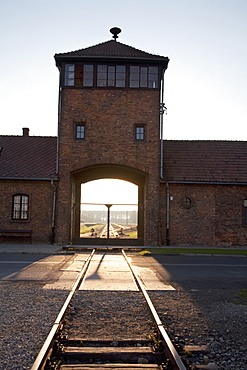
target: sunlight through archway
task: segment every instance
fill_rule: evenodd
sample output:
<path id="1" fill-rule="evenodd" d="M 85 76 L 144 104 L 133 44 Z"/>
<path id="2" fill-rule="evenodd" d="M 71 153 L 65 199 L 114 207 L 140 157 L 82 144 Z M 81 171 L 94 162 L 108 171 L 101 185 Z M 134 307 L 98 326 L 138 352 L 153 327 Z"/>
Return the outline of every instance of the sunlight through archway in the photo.
<path id="1" fill-rule="evenodd" d="M 138 186 L 127 181 L 116 179 L 101 179 L 90 181 L 81 185 L 80 229 L 80 237 L 103 238 L 137 238 L 138 201 Z"/>

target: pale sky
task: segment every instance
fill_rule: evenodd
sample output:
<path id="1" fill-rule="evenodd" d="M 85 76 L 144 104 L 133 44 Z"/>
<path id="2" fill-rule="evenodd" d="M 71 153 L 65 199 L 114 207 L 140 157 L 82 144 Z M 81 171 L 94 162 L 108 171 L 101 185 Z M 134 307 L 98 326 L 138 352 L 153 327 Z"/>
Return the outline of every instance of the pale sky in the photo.
<path id="1" fill-rule="evenodd" d="M 118 40 L 123 43 L 151 53 L 169 57 L 170 61 L 165 77 L 165 102 L 168 114 L 164 118 L 164 139 L 247 140 L 247 105 L 247 0 L 85 0 L 0 0 L 0 120 L 0 135 L 22 135 L 22 127 L 30 127 L 30 135 L 57 136 L 58 71 L 53 58 L 54 54 L 85 48 L 111 39 L 110 27 L 119 27 L 123 30 Z"/>
<path id="2" fill-rule="evenodd" d="M 92 181 L 82 184 L 81 195 L 81 203 L 94 203 L 115 204 L 138 204 L 138 186 L 134 184 L 127 181 L 115 179 L 101 179 Z M 96 207 L 97 210 L 100 207 Z"/>

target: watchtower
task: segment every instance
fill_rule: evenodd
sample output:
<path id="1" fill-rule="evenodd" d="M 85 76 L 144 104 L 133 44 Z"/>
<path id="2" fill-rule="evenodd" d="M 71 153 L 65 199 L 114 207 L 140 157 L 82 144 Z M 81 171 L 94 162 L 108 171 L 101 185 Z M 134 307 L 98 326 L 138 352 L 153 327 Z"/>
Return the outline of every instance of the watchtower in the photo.
<path id="1" fill-rule="evenodd" d="M 112 28 L 113 39 L 97 45 L 74 51 L 55 55 L 56 64 L 60 72 L 59 102 L 58 143 L 58 163 L 59 183 L 57 197 L 56 233 L 58 242 L 80 241 L 80 192 L 81 184 L 95 179 L 106 178 L 114 178 L 126 180 L 138 184 L 138 235 L 137 244 L 157 244 L 158 240 L 159 197 L 160 177 L 160 151 L 161 145 L 160 122 L 163 79 L 169 58 L 147 53 L 116 41 L 121 30 L 117 28 Z"/>

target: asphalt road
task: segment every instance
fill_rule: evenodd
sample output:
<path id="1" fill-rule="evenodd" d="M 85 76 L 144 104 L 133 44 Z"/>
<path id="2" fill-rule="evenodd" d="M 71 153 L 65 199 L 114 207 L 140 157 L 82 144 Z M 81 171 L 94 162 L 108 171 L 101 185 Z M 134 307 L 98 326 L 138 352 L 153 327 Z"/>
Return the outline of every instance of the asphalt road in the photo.
<path id="1" fill-rule="evenodd" d="M 174 287 L 179 286 L 186 290 L 197 289 L 202 289 L 206 284 L 208 288 L 226 289 L 230 287 L 238 289 L 247 289 L 247 257 L 187 256 L 171 256 L 167 255 L 143 256 L 136 255 L 130 258 L 138 266 L 146 267 L 154 271 L 158 276 L 161 281 L 171 283 Z M 32 280 L 37 281 L 42 280 L 49 281 L 58 279 L 62 270 L 65 270 L 72 262 L 76 255 L 54 255 L 50 256 L 30 254 L 0 254 L 0 279 L 9 280 Z"/>
<path id="2" fill-rule="evenodd" d="M 50 256 L 46 255 L 26 254 L 0 254 L 0 279 L 9 280 L 39 281 L 47 281 L 56 280 L 61 274 L 61 270 L 66 268 L 69 264 L 72 257 L 71 255 L 54 255 Z"/>
<path id="3" fill-rule="evenodd" d="M 205 256 L 169 256 L 161 255 L 153 257 L 157 262 L 164 267 L 165 271 L 169 275 L 171 283 L 179 284 L 182 287 L 187 290 L 194 289 L 200 289 L 206 285 L 210 288 L 226 289 L 230 287 L 238 289 L 247 289 L 247 257 L 241 257 Z"/>

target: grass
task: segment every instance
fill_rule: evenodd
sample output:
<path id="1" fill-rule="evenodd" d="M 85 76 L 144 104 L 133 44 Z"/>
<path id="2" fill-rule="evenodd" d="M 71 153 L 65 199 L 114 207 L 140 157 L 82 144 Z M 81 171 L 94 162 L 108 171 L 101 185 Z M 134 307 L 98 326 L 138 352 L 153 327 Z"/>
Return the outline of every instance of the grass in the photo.
<path id="1" fill-rule="evenodd" d="M 129 236 L 129 238 L 137 238 L 137 231 L 133 231 L 131 232 L 127 232 L 127 233 Z"/>
<path id="2" fill-rule="evenodd" d="M 90 232 L 91 232 L 92 227 L 95 231 L 98 229 L 98 228 L 102 226 L 102 224 L 87 226 L 84 224 L 81 225 L 80 234 L 84 234 Z"/>
<path id="3" fill-rule="evenodd" d="M 164 247 L 160 247 L 158 248 L 147 248 L 139 253 L 143 255 L 152 253 L 153 254 L 178 254 L 182 253 L 201 254 L 208 254 L 213 255 L 211 254 L 228 255 L 243 255 L 247 256 L 247 250 L 243 249 L 239 249 L 213 248 L 185 248 L 187 247 L 181 248 Z"/>
<path id="4" fill-rule="evenodd" d="M 234 303 L 238 305 L 243 304 L 243 305 L 247 305 L 247 289 L 242 289 L 242 290 L 238 292 L 238 298 Z"/>

